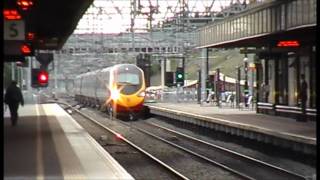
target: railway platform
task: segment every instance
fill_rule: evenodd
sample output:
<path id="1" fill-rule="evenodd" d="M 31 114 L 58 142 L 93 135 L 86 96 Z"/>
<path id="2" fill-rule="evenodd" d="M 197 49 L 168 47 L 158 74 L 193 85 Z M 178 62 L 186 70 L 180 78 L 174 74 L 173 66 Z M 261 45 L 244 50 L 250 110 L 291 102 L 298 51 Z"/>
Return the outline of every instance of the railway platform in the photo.
<path id="1" fill-rule="evenodd" d="M 150 113 L 193 124 L 200 126 L 205 127 L 235 135 L 257 140 L 261 142 L 270 143 L 274 145 L 292 149 L 292 150 L 312 155 L 316 155 L 316 121 L 298 122 L 294 119 L 276 116 L 261 114 L 257 114 L 255 110 L 245 109 L 241 110 L 228 108 L 220 108 L 216 106 L 204 105 L 193 103 L 164 103 L 158 102 L 156 103 L 144 103 L 149 108 Z"/>
<path id="2" fill-rule="evenodd" d="M 62 108 L 56 104 L 27 104 L 19 109 L 19 118 L 17 126 L 11 126 L 8 109 L 4 114 L 4 179 L 82 179 L 110 179 L 114 180 L 119 179 L 132 179 L 134 178 L 107 152 L 68 114 Z"/>

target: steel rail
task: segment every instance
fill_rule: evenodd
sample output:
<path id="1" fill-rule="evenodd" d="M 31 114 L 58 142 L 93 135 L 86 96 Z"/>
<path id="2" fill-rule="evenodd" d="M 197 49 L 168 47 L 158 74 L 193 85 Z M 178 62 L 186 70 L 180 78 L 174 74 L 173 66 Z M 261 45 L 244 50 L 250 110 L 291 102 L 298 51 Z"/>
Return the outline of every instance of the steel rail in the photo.
<path id="1" fill-rule="evenodd" d="M 296 173 L 277 166 L 275 165 L 270 164 L 249 156 L 242 154 L 239 153 L 223 147 L 207 142 L 193 137 L 174 130 L 164 127 L 154 123 L 144 122 L 144 123 L 161 129 L 172 133 L 197 142 L 202 143 L 209 146 L 219 150 L 225 152 L 229 153 L 235 156 L 237 156 L 248 161 L 259 164 L 259 165 L 268 167 L 269 168 L 276 170 L 289 175 L 294 176 L 301 179 L 306 179 L 306 177 L 302 175 Z"/>
<path id="2" fill-rule="evenodd" d="M 228 171 L 242 178 L 250 180 L 255 180 L 255 178 L 248 176 L 238 171 L 228 167 L 220 163 L 208 158 L 193 151 L 176 144 L 162 138 L 156 135 L 142 129 L 137 127 L 133 127 L 129 124 L 125 122 L 120 122 L 122 123 L 128 125 L 126 126 L 131 126 L 131 128 L 133 128 L 148 135 L 152 137 L 168 144 L 179 149 L 184 151 L 210 163 L 211 163 Z"/>
<path id="3" fill-rule="evenodd" d="M 66 103 L 59 102 L 53 101 L 55 102 L 50 101 L 47 103 L 54 103 L 66 105 L 68 107 L 65 109 L 72 109 L 79 114 L 87 119 L 88 119 L 104 129 L 108 131 L 118 137 L 125 142 L 154 161 L 155 161 L 159 164 L 167 169 L 176 176 L 182 179 L 187 180 L 191 180 L 176 170 L 160 160 L 153 156 L 149 153 L 141 148 L 135 144 L 118 133 L 107 127 L 89 116 L 72 107 L 72 106 Z"/>

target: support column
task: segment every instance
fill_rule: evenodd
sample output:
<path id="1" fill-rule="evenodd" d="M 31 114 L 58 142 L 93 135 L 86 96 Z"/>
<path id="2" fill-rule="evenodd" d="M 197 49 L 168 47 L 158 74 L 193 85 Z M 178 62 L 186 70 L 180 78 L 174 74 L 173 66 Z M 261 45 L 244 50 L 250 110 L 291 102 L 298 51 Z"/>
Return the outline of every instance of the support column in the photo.
<path id="1" fill-rule="evenodd" d="M 165 57 L 164 56 L 166 64 L 165 66 L 166 68 L 166 72 L 171 72 L 171 61 Z"/>
<path id="2" fill-rule="evenodd" d="M 58 59 L 60 58 L 58 58 L 53 62 L 55 62 L 54 65 L 54 79 L 55 83 L 54 81 L 54 88 L 56 92 L 57 90 L 58 86 L 57 82 L 58 84 L 57 79 L 57 75 L 58 63 Z"/>
<path id="3" fill-rule="evenodd" d="M 201 104 L 206 101 L 206 86 L 207 70 L 207 61 L 206 63 L 207 57 L 207 48 L 203 48 L 202 50 L 201 48 Z"/>
<path id="4" fill-rule="evenodd" d="M 16 80 L 15 73 L 15 62 L 12 62 L 11 65 L 11 76 L 12 76 L 11 80 Z"/>
<path id="5" fill-rule="evenodd" d="M 217 105 L 219 108 L 220 106 L 220 100 L 221 88 L 220 73 L 220 68 L 217 68 L 216 71 L 216 75 L 215 73 L 216 78 L 215 89 L 215 94 Z"/>
<path id="6" fill-rule="evenodd" d="M 264 83 L 267 89 L 265 94 L 264 97 L 264 102 L 270 103 L 269 102 L 269 95 L 270 91 L 269 78 L 270 80 L 269 73 L 269 57 L 266 57 L 264 63 L 265 70 L 264 73 Z"/>
<path id="7" fill-rule="evenodd" d="M 27 58 L 28 62 L 28 68 L 26 81 L 27 85 L 27 90 L 30 91 L 31 91 L 31 76 L 32 62 L 32 58 L 31 57 L 27 57 L 28 59 Z"/>
<path id="8" fill-rule="evenodd" d="M 24 78 L 23 73 L 23 69 L 24 68 L 20 67 L 18 69 L 18 76 L 19 84 L 22 91 L 23 89 L 23 76 Z"/>
<path id="9" fill-rule="evenodd" d="M 240 85 L 241 77 L 241 70 L 239 65 L 237 68 L 236 66 L 237 71 L 237 75 L 236 86 L 236 107 L 239 108 L 240 108 L 241 92 L 241 83 Z"/>
<path id="10" fill-rule="evenodd" d="M 186 85 L 187 84 L 186 81 L 186 75 L 185 62 L 185 58 L 183 55 L 182 60 L 182 65 L 184 76 L 184 80 L 183 84 Z"/>
<path id="11" fill-rule="evenodd" d="M 165 80 L 166 73 L 166 61 L 165 57 L 161 57 L 161 86 L 163 90 L 165 85 L 166 79 Z"/>

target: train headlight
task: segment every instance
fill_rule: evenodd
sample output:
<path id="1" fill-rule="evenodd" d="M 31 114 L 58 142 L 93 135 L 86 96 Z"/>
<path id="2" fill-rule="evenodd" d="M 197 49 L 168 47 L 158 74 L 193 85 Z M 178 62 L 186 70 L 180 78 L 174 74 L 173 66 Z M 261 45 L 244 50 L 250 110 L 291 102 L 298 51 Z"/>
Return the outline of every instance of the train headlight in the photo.
<path id="1" fill-rule="evenodd" d="M 119 90 L 115 89 L 113 89 L 111 93 L 111 98 L 114 100 L 118 100 L 120 98 L 120 94 Z"/>
<path id="2" fill-rule="evenodd" d="M 145 95 L 146 95 L 144 91 L 141 92 L 137 95 L 140 97 L 145 97 Z"/>

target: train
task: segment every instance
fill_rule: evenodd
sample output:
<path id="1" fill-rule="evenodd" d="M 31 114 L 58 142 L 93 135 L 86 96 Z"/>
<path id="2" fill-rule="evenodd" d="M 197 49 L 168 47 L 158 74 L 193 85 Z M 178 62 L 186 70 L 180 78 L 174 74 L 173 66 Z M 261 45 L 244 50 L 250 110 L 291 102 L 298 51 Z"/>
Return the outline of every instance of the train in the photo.
<path id="1" fill-rule="evenodd" d="M 140 116 L 144 109 L 145 92 L 146 86 L 144 74 L 143 70 L 137 66 L 133 64 L 118 64 L 106 68 L 94 71 L 81 74 L 77 76 L 74 81 L 75 99 L 82 104 L 94 107 L 98 107 L 100 110 L 104 111 L 113 116 L 127 116 L 131 120 L 135 119 Z"/>

